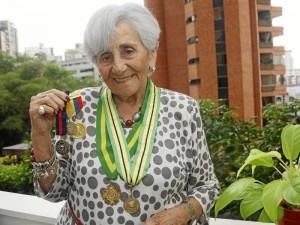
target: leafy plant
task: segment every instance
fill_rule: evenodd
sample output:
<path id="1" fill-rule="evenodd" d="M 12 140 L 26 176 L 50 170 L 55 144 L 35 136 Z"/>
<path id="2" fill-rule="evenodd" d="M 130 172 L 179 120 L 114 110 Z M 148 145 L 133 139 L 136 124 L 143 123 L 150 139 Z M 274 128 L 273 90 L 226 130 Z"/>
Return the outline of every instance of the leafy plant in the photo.
<path id="1" fill-rule="evenodd" d="M 30 164 L 23 162 L 25 163 L 17 164 L 12 164 L 8 165 L 0 164 L 0 190 L 3 191 L 13 192 L 20 193 L 24 193 L 28 194 L 33 193 L 33 184 Z"/>
<path id="2" fill-rule="evenodd" d="M 300 125 L 287 124 L 283 129 L 281 133 L 281 145 L 283 153 L 288 162 L 284 162 L 280 153 L 276 151 L 264 152 L 257 149 L 252 149 L 248 157 L 238 171 L 237 178 L 247 165 L 251 165 L 253 176 L 239 179 L 233 182 L 221 195 L 215 206 L 215 216 L 217 216 L 219 211 L 235 200 L 241 201 L 240 206 L 240 213 L 244 220 L 261 209 L 261 212 L 258 220 L 262 222 L 276 222 L 282 217 L 284 212 L 283 207 L 284 206 L 290 209 L 300 209 L 300 170 L 299 166 L 300 140 Z M 254 178 L 254 172 L 257 166 L 261 166 L 273 168 L 276 172 L 273 177 L 273 180 L 268 183 L 264 183 L 261 181 Z"/>

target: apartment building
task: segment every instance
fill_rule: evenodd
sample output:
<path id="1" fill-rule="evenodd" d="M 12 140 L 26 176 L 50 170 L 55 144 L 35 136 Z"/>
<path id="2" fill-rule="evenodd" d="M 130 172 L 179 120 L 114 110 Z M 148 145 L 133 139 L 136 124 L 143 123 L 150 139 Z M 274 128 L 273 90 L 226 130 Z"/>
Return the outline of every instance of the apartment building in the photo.
<path id="1" fill-rule="evenodd" d="M 145 0 L 145 4 L 153 11 L 159 21 L 162 31 L 158 56 L 156 73 L 152 78 L 157 85 L 187 94 L 195 98 L 210 99 L 225 99 L 230 106 L 236 107 L 240 119 L 251 120 L 261 115 L 262 107 L 268 103 L 276 103 L 277 99 L 285 95 L 286 89 L 283 83 L 283 77 L 285 73 L 284 58 L 284 47 L 273 46 L 273 38 L 283 34 L 283 27 L 272 27 L 272 19 L 282 15 L 282 8 L 272 6 L 270 0 L 166 0 Z M 261 125 L 262 121 L 256 118 L 256 123 Z"/>
<path id="2" fill-rule="evenodd" d="M 87 58 L 85 52 L 84 54 L 83 45 L 80 43 L 76 43 L 74 49 L 67 49 L 65 52 L 65 60 L 61 62 L 57 63 L 62 67 L 73 72 L 74 77 L 82 79 L 86 79 L 88 77 L 93 76 L 96 80 L 100 79 L 99 77 L 99 73 L 97 67 Z"/>
<path id="3" fill-rule="evenodd" d="M 6 20 L 4 21 L 0 21 L 0 50 L 8 54 L 9 55 L 14 57 L 17 56 L 18 52 L 18 43 L 17 30 L 14 26 L 12 22 Z"/>
<path id="4" fill-rule="evenodd" d="M 29 47 L 25 48 L 25 54 L 33 58 L 42 57 L 43 57 L 48 61 L 54 61 L 58 62 L 62 61 L 62 57 L 60 56 L 55 56 L 54 53 L 54 48 L 50 47 L 45 47 L 43 43 L 40 43 L 39 46 L 37 46 Z"/>

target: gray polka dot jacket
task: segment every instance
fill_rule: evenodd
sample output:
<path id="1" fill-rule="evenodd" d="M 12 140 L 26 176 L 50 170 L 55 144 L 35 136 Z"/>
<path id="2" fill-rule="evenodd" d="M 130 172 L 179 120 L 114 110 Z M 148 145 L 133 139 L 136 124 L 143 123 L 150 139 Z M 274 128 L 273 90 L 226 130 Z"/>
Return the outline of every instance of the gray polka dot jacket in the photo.
<path id="1" fill-rule="evenodd" d="M 207 224 L 209 217 L 209 213 L 219 195 L 218 181 L 214 173 L 214 169 L 208 149 L 200 115 L 199 105 L 196 100 L 183 94 L 161 88 L 160 105 L 157 128 L 149 168 L 147 174 L 139 184 L 133 188 L 133 196 L 139 200 L 140 210 L 134 214 L 127 213 L 123 208 L 123 204 L 130 194 L 130 187 L 119 177 L 111 182 L 119 187 L 122 193 L 120 201 L 115 205 L 107 205 L 103 200 L 100 193 L 106 188 L 110 181 L 106 176 L 102 168 L 96 152 L 96 111 L 101 88 L 86 88 L 80 90 L 84 106 L 78 115 L 79 121 L 83 122 L 87 128 L 87 135 L 82 139 L 73 139 L 66 135 L 64 138 L 72 145 L 72 151 L 59 159 L 59 165 L 56 179 L 50 192 L 45 195 L 36 181 L 35 186 L 36 195 L 52 202 L 58 202 L 64 200 L 68 200 L 61 210 L 56 224 L 68 225 L 75 224 L 69 212 L 68 203 L 72 206 L 74 212 L 83 224 L 94 225 L 118 224 L 131 225 L 142 225 L 147 218 L 158 212 L 175 206 L 183 202 L 187 197 L 192 196 L 202 205 L 204 213 L 197 224 Z M 130 128 L 124 128 L 124 135 L 128 135 Z M 55 142 L 60 138 L 56 137 Z"/>

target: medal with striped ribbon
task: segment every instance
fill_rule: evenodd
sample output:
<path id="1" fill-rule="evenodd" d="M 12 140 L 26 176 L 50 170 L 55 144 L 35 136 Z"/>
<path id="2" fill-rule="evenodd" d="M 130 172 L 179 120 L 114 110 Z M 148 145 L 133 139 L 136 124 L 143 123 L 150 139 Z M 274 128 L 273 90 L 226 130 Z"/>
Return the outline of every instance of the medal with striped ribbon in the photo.
<path id="1" fill-rule="evenodd" d="M 159 106 L 160 90 L 148 79 L 144 103 L 141 112 L 141 119 L 135 123 L 126 140 L 116 108 L 113 100 L 111 91 L 107 88 L 104 90 L 103 94 L 99 100 L 97 112 L 97 135 L 96 137 L 97 151 L 102 167 L 108 178 L 113 179 L 120 175 L 127 184 L 131 187 L 130 196 L 124 203 L 124 209 L 129 213 L 136 213 L 139 209 L 139 203 L 137 199 L 132 196 L 132 188 L 138 184 L 147 173 L 149 166 L 156 129 Z"/>

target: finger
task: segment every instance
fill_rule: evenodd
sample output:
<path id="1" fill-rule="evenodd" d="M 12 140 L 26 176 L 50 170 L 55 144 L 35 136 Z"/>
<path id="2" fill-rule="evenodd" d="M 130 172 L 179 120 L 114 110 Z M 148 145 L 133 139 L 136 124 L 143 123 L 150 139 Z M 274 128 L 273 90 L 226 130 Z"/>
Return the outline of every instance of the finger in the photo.
<path id="1" fill-rule="evenodd" d="M 61 97 L 63 96 L 57 96 L 57 95 L 53 93 L 49 93 L 46 97 L 41 98 L 40 101 L 42 101 L 49 106 L 53 107 L 56 111 L 61 110 L 63 110 L 66 104 L 66 102 L 64 98 Z"/>
<path id="2" fill-rule="evenodd" d="M 39 93 L 38 95 L 32 97 L 31 100 L 32 102 L 36 102 L 34 103 L 39 106 L 42 105 L 46 105 L 53 108 L 54 112 L 57 113 L 59 109 L 60 110 L 63 110 L 66 104 L 66 102 L 70 100 L 69 96 L 65 93 L 65 92 L 54 89 L 51 90 L 46 92 Z"/>
<path id="3" fill-rule="evenodd" d="M 58 112 L 54 110 L 54 108 L 47 105 L 43 105 L 39 106 L 37 110 L 38 110 L 38 114 L 39 112 L 39 110 L 41 106 L 44 108 L 45 113 L 42 115 L 40 116 L 48 115 L 46 114 L 50 115 L 54 115 L 53 114 Z"/>
<path id="4" fill-rule="evenodd" d="M 44 92 L 39 93 L 35 96 L 33 96 L 33 100 L 35 100 L 39 98 L 44 98 L 51 94 L 53 94 L 62 99 L 64 100 L 62 101 L 69 101 L 70 99 L 68 95 L 63 91 L 61 91 L 56 89 L 52 89 Z"/>

